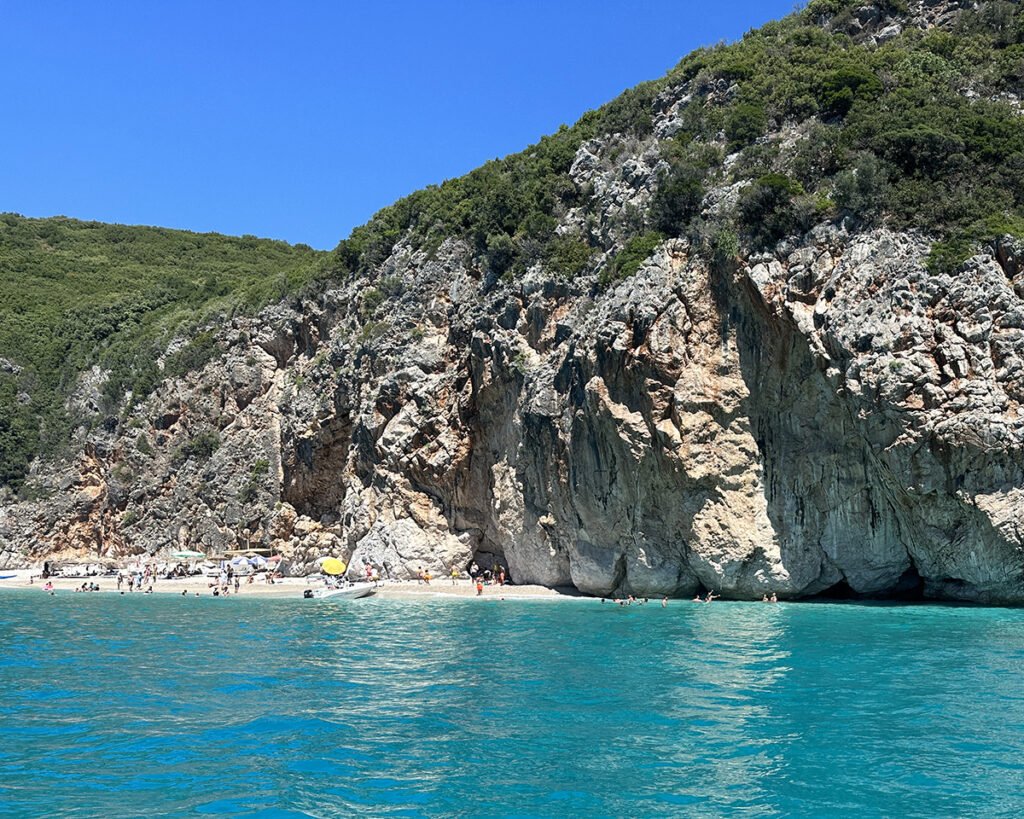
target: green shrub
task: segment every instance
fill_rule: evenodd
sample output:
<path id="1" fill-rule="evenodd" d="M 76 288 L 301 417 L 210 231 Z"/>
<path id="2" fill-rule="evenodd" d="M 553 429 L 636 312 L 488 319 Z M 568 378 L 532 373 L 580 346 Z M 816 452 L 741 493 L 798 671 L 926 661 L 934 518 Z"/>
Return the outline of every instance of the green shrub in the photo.
<path id="1" fill-rule="evenodd" d="M 881 217 L 884 203 L 888 192 L 888 171 L 884 163 L 871 153 L 863 153 L 858 155 L 852 168 L 837 175 L 833 196 L 837 207 L 858 217 L 866 224 L 873 223 Z"/>
<path id="2" fill-rule="evenodd" d="M 211 360 L 215 357 L 219 349 L 212 332 L 207 331 L 199 334 L 189 342 L 182 349 L 166 358 L 164 366 L 164 374 L 172 377 L 181 376 L 193 371 L 201 369 Z"/>
<path id="3" fill-rule="evenodd" d="M 819 122 L 813 122 L 808 128 L 806 138 L 799 140 L 789 153 L 792 176 L 808 190 L 813 190 L 824 181 L 832 178 L 842 167 L 846 153 L 842 143 L 842 133 L 840 128 L 823 124 Z"/>
<path id="4" fill-rule="evenodd" d="M 498 233 L 487 237 L 486 243 L 487 251 L 486 255 L 488 267 L 492 274 L 500 276 L 511 268 L 517 256 L 517 248 L 512 238 L 507 233 Z"/>
<path id="5" fill-rule="evenodd" d="M 179 447 L 172 453 L 171 460 L 173 464 L 180 465 L 189 460 L 195 460 L 201 462 L 209 459 L 219 447 L 220 443 L 219 435 L 215 429 L 204 429 L 197 433 L 191 440 Z"/>
<path id="6" fill-rule="evenodd" d="M 364 315 L 370 315 L 384 302 L 385 298 L 384 294 L 379 291 L 376 287 L 368 287 L 362 294 L 362 310 Z"/>
<path id="7" fill-rule="evenodd" d="M 967 228 L 957 232 L 948 238 L 934 243 L 926 260 L 926 268 L 933 274 L 950 274 L 955 272 L 960 265 L 985 245 L 991 246 L 999 239 L 1007 235 L 1024 240 L 1024 216 L 1010 215 L 1003 213 L 996 213 L 977 221 Z"/>
<path id="8" fill-rule="evenodd" d="M 870 100 L 876 97 L 883 89 L 881 82 L 867 67 L 853 65 L 829 72 L 822 82 L 819 102 L 823 113 L 834 116 L 845 116 L 856 100 Z"/>
<path id="9" fill-rule="evenodd" d="M 628 278 L 636 273 L 642 264 L 665 239 L 664 235 L 658 232 L 651 231 L 646 233 L 637 235 L 631 238 L 610 264 L 600 273 L 598 282 L 601 287 L 606 287 L 616 281 Z"/>
<path id="10" fill-rule="evenodd" d="M 242 486 L 237 496 L 240 503 L 245 504 L 251 503 L 257 498 L 259 489 L 263 478 L 269 473 L 269 461 L 266 459 L 259 459 L 255 463 L 246 482 Z"/>
<path id="11" fill-rule="evenodd" d="M 767 115 L 762 107 L 748 103 L 740 102 L 727 115 L 725 123 L 725 136 L 729 142 L 728 151 L 734 152 L 749 144 L 762 135 L 767 125 Z"/>
<path id="12" fill-rule="evenodd" d="M 794 197 L 804 193 L 802 186 L 785 175 L 777 174 L 768 174 L 763 176 L 743 191 L 740 198 L 739 207 L 741 217 L 755 244 L 763 246 L 772 244 L 799 228 L 798 214 L 793 201 Z"/>
<path id="13" fill-rule="evenodd" d="M 140 432 L 135 443 L 136 450 L 142 454 L 148 457 L 152 456 L 155 453 L 153 449 L 144 433 Z"/>
<path id="14" fill-rule="evenodd" d="M 972 255 L 974 244 L 965 238 L 954 238 L 949 240 L 934 243 L 926 260 L 926 267 L 933 275 L 953 273 L 967 259 Z"/>
<path id="15" fill-rule="evenodd" d="M 568 279 L 573 279 L 581 275 L 586 271 L 596 250 L 585 242 L 572 236 L 562 235 L 551 240 L 545 251 L 545 264 L 552 275 Z"/>
<path id="16" fill-rule="evenodd" d="M 660 183 L 651 207 L 651 220 L 655 230 L 670 236 L 679 236 L 690 221 L 699 211 L 704 195 L 704 191 L 698 173 L 686 166 L 681 166 L 672 170 Z"/>
<path id="17" fill-rule="evenodd" d="M 719 271 L 727 270 L 736 263 L 740 251 L 739 240 L 736 234 L 727 230 L 719 230 L 713 234 L 710 241 L 711 261 L 714 267 Z"/>

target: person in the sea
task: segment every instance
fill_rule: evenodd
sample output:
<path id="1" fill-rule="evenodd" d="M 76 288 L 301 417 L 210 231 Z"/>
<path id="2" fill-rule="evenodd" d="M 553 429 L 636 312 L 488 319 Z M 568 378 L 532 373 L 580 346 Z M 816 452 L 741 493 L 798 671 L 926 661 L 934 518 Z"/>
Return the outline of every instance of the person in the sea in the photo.
<path id="1" fill-rule="evenodd" d="M 716 599 L 720 597 L 720 595 L 715 595 L 713 590 L 709 590 L 706 599 L 702 602 L 709 603 Z"/>
<path id="2" fill-rule="evenodd" d="M 770 597 L 769 602 L 772 603 L 777 603 L 778 599 L 776 593 L 773 591 Z"/>
<path id="3" fill-rule="evenodd" d="M 664 596 L 662 602 L 662 608 L 667 607 L 668 601 L 668 600 L 667 596 Z"/>

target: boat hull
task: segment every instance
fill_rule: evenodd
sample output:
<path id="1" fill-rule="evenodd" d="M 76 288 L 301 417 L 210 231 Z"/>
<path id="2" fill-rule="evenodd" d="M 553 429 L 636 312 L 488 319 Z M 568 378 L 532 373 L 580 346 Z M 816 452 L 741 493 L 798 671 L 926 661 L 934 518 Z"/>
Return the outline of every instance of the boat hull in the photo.
<path id="1" fill-rule="evenodd" d="M 326 588 L 313 590 L 306 596 L 312 599 L 323 600 L 331 600 L 356 599 L 372 595 L 376 589 L 373 583 L 356 583 L 349 586 L 337 588 Z"/>

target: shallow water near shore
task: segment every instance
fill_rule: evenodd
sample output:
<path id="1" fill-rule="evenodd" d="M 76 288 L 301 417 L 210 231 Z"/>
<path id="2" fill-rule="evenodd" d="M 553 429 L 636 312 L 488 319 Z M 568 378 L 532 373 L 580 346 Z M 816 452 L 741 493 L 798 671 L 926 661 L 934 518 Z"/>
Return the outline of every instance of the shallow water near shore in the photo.
<path id="1" fill-rule="evenodd" d="M 0 815 L 126 816 L 153 815 L 351 816 L 781 816 L 786 815 L 933 816 L 1024 815 L 1024 611 L 970 607 L 680 602 L 626 609 L 594 601 L 361 600 L 338 604 L 298 601 L 63 594 L 53 597 L 27 590 L 0 594 Z"/>

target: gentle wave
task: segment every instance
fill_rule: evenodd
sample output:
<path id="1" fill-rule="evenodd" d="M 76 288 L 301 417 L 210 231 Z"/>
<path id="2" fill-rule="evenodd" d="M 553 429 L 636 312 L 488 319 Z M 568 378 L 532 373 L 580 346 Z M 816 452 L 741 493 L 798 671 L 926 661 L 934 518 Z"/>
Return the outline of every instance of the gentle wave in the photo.
<path id="1" fill-rule="evenodd" d="M 760 816 L 827 815 L 890 816 L 1021 815 L 1024 807 L 1024 611 L 934 606 L 795 605 L 655 603 L 639 608 L 582 603 L 363 600 L 334 605 L 301 601 L 56 596 L 9 592 L 1 597 L 0 815 L 129 816 L 145 815 L 352 816 Z"/>

